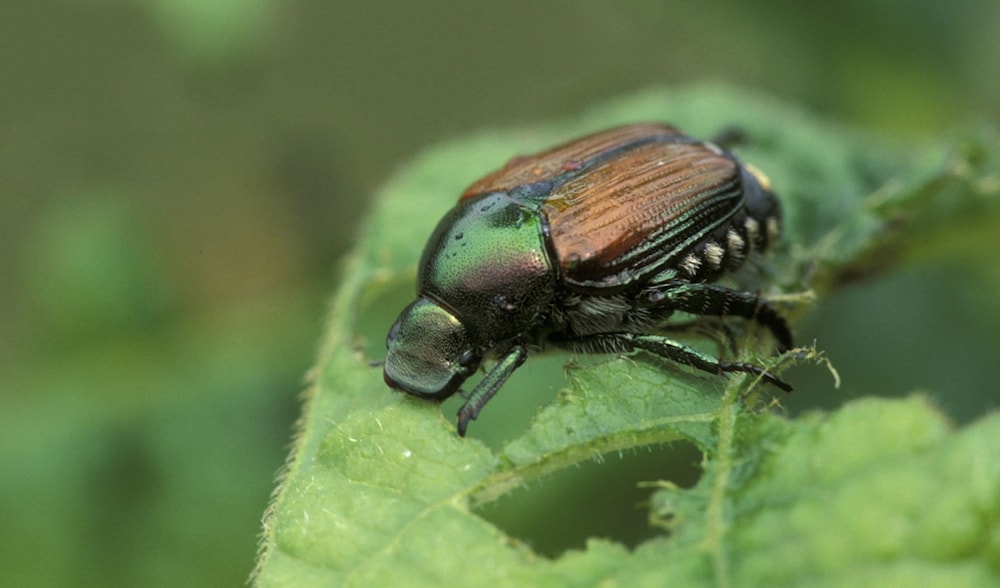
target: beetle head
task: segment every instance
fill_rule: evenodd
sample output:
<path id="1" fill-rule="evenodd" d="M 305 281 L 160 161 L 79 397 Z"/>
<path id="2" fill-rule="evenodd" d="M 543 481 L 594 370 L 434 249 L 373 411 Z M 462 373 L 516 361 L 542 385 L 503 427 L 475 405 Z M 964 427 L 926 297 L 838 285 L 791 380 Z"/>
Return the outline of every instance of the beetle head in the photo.
<path id="1" fill-rule="evenodd" d="M 445 398 L 455 393 L 460 385 L 479 367 L 481 356 L 472 344 L 469 332 L 459 319 L 446 309 L 429 299 L 421 297 L 404 309 L 389 332 L 387 339 L 388 352 L 384 365 L 384 379 L 389 386 L 413 395 L 428 398 Z"/>

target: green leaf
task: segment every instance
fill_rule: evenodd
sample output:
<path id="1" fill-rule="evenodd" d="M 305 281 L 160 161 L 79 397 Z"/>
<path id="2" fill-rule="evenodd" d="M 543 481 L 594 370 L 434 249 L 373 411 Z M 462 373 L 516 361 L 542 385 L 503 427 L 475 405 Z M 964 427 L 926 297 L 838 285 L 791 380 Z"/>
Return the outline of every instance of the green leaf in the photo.
<path id="1" fill-rule="evenodd" d="M 968 585 L 991 585 L 1000 570 L 1000 419 L 994 416 L 956 433 L 923 401 L 859 401 L 831 415 L 815 414 L 792 421 L 770 413 L 770 391 L 748 377 L 715 378 L 643 355 L 575 357 L 564 372 L 558 368 L 569 356 L 529 359 L 461 439 L 455 434 L 454 409 L 389 392 L 371 361 L 380 358 L 386 330 L 410 297 L 420 248 L 438 220 L 468 183 L 519 153 L 528 153 L 583 133 L 630 121 L 666 119 L 696 136 L 709 136 L 728 124 L 739 124 L 752 140 L 737 151 L 770 176 L 784 203 L 786 246 L 771 256 L 756 287 L 787 304 L 792 317 L 806 311 L 804 290 L 821 293 L 929 248 L 930 227 L 997 211 L 996 136 L 975 135 L 957 152 L 937 145 L 906 150 L 814 121 L 785 104 L 724 87 L 701 87 L 680 91 L 654 90 L 598 108 L 564 124 L 508 132 L 485 132 L 426 152 L 385 187 L 333 303 L 330 321 L 292 456 L 267 516 L 256 581 L 263 586 L 429 586 L 722 585 L 943 583 L 948 576 Z M 631 550 L 613 541 L 591 538 L 582 549 L 547 558 L 484 519 L 480 509 L 512 490 L 553 473 L 607 454 L 676 441 L 690 442 L 703 453 L 703 475 L 693 488 L 681 489 L 668 480 L 651 484 L 650 522 L 660 532 Z M 742 355 L 778 370 L 790 363 L 822 360 L 813 349 L 800 349 L 781 358 L 769 358 L 765 338 L 746 333 Z"/>
<path id="2" fill-rule="evenodd" d="M 660 490 L 653 499 L 653 518 L 673 531 L 672 546 L 662 552 L 664 567 L 690 568 L 690 560 L 710 562 L 716 584 L 740 586 L 810 585 L 945 586 L 994 585 L 1000 572 L 1000 444 L 1000 415 L 985 419 L 956 434 L 921 397 L 903 401 L 870 399 L 853 402 L 831 415 L 815 414 L 793 421 L 773 416 L 732 416 L 734 443 L 721 443 L 699 485 L 691 491 Z M 702 572 L 676 578 L 681 586 L 707 582 Z M 621 585 L 637 585 L 626 576 Z M 657 573 L 651 568 L 643 576 Z"/>

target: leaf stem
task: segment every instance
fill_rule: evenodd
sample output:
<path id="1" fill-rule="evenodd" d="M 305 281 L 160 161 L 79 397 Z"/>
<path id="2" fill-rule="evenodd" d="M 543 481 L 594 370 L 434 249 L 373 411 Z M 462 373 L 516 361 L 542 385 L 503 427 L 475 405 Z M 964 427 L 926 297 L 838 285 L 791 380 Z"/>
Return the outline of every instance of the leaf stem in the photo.
<path id="1" fill-rule="evenodd" d="M 724 541 L 726 533 L 726 501 L 729 479 L 733 466 L 733 443 L 740 396 L 742 387 L 739 380 L 733 379 L 728 384 L 721 400 L 718 412 L 718 440 L 715 458 L 715 472 L 706 512 L 706 546 L 711 554 L 716 587 L 728 588 L 732 585 L 728 553 Z"/>

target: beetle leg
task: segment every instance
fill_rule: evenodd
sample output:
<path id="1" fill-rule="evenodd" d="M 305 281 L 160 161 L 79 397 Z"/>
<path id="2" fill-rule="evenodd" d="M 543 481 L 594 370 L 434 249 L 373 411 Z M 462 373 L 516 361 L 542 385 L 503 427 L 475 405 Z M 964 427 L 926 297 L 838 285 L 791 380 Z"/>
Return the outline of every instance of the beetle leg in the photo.
<path id="1" fill-rule="evenodd" d="M 460 408 L 457 414 L 458 420 L 457 429 L 459 435 L 464 437 L 469 422 L 476 419 L 482 409 L 497 392 L 514 371 L 523 363 L 527 356 L 527 351 L 523 345 L 515 345 L 507 354 L 503 356 L 497 365 L 492 368 L 466 398 L 465 402 Z"/>
<path id="2" fill-rule="evenodd" d="M 725 316 L 734 315 L 750 320 L 754 320 L 771 331 L 778 343 L 779 351 L 787 351 L 793 347 L 792 336 L 786 320 L 767 300 L 755 294 L 736 290 L 715 284 L 699 283 L 682 283 L 649 291 L 648 300 L 655 306 L 664 306 L 672 311 L 677 310 L 697 315 Z"/>
<path id="3" fill-rule="evenodd" d="M 590 353 L 599 352 L 607 353 L 643 350 L 653 354 L 709 373 L 718 374 L 741 372 L 761 377 L 769 383 L 787 392 L 792 392 L 792 386 L 778 377 L 759 366 L 747 363 L 723 361 L 660 335 L 649 335 L 624 332 L 587 335 L 554 342 L 558 345 L 572 350 Z"/>
<path id="4" fill-rule="evenodd" d="M 733 147 L 744 144 L 748 141 L 748 136 L 746 132 L 742 127 L 734 125 L 729 125 L 719 130 L 710 140 L 710 142 L 723 149 L 728 151 L 733 149 Z"/>
<path id="5" fill-rule="evenodd" d="M 676 337 L 694 336 L 711 339 L 717 347 L 718 353 L 721 356 L 738 354 L 738 346 L 736 334 L 731 326 L 719 317 L 713 317 L 709 319 L 703 317 L 681 321 L 673 321 L 657 327 L 657 332 Z"/>

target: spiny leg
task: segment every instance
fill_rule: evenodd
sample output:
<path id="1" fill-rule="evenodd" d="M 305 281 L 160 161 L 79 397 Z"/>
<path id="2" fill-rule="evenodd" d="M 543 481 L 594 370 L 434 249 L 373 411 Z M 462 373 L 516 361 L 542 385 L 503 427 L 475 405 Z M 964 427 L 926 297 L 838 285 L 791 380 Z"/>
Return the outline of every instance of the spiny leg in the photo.
<path id="1" fill-rule="evenodd" d="M 762 378 L 769 383 L 787 392 L 792 392 L 792 386 L 759 366 L 747 363 L 723 361 L 672 340 L 664 336 L 621 332 L 596 334 L 553 341 L 557 345 L 570 350 L 592 353 L 607 353 L 643 350 L 673 361 L 684 364 L 709 373 L 720 375 L 726 373 L 739 372 L 748 373 Z"/>
<path id="2" fill-rule="evenodd" d="M 720 317 L 702 317 L 679 321 L 670 321 L 656 328 L 656 332 L 666 335 L 672 338 L 697 337 L 711 339 L 716 345 L 720 358 L 727 353 L 735 356 L 738 352 L 737 336 L 731 326 Z"/>
<path id="3" fill-rule="evenodd" d="M 780 352 L 793 348 L 792 335 L 786 320 L 767 300 L 753 293 L 736 290 L 715 284 L 682 283 L 665 284 L 648 291 L 646 295 L 647 301 L 655 307 L 662 306 L 666 309 L 686 312 L 697 315 L 726 316 L 737 316 L 750 320 L 754 320 L 771 331 L 778 343 Z"/>

